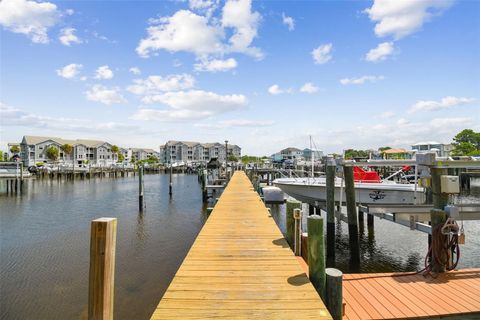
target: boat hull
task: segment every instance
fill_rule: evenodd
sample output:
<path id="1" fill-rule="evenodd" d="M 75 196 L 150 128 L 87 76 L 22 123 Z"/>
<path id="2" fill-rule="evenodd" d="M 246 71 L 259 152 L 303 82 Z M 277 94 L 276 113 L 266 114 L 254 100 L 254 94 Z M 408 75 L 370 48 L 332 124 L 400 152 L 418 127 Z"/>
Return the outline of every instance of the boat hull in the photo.
<path id="1" fill-rule="evenodd" d="M 366 204 L 421 204 L 425 202 L 425 196 L 422 188 L 418 188 L 416 193 L 412 185 L 389 184 L 377 183 L 355 183 L 355 194 L 357 203 Z M 281 189 L 287 194 L 300 201 L 312 204 L 316 202 L 322 202 L 326 201 L 326 184 L 321 180 L 312 182 L 307 179 L 298 180 L 294 179 L 277 179 L 272 183 Z M 335 202 L 340 201 L 340 194 L 342 189 L 340 184 L 336 181 L 335 190 Z M 343 188 L 342 202 L 345 202 L 346 196 Z"/>

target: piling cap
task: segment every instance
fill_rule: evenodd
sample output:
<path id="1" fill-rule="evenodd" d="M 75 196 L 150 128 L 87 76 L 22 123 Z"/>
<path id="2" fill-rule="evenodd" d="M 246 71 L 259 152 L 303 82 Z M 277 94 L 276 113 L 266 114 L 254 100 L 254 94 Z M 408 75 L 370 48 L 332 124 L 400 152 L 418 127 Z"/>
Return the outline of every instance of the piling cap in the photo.
<path id="1" fill-rule="evenodd" d="M 335 268 L 326 268 L 325 270 L 326 274 L 327 274 L 334 277 L 341 277 L 343 275 L 342 271 L 339 270 Z"/>
<path id="2" fill-rule="evenodd" d="M 313 219 L 317 220 L 322 219 L 324 218 L 320 216 L 321 215 L 316 214 L 308 216 L 307 220 L 308 219 Z"/>

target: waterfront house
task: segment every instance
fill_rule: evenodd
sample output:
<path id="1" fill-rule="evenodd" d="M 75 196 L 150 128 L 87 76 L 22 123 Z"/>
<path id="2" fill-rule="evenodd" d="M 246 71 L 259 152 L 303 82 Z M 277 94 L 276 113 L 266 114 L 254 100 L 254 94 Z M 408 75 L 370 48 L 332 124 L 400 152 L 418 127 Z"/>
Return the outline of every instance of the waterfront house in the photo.
<path id="1" fill-rule="evenodd" d="M 318 161 L 319 160 L 323 157 L 323 152 L 322 150 L 318 150 L 307 148 L 305 148 L 302 155 L 305 161 L 311 161 L 312 157 L 312 152 L 313 154 L 313 156 L 314 160 Z"/>
<path id="2" fill-rule="evenodd" d="M 451 144 L 443 144 L 439 142 L 433 141 L 428 141 L 426 142 L 419 142 L 411 146 L 413 152 L 419 153 L 424 152 L 434 152 L 440 157 L 448 157 L 453 149 L 453 145 Z"/>
<path id="3" fill-rule="evenodd" d="M 158 159 L 160 159 L 160 153 L 152 149 L 148 148 L 132 148 L 130 149 L 131 153 L 131 157 L 132 157 L 137 161 L 147 160 L 148 159 L 154 157 Z"/>

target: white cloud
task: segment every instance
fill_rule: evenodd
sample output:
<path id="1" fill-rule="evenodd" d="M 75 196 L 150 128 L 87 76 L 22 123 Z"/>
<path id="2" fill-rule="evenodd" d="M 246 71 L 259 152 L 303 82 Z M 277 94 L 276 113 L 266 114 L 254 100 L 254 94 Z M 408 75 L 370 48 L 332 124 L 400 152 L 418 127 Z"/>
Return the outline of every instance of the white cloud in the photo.
<path id="1" fill-rule="evenodd" d="M 375 29 L 375 34 L 380 37 L 391 35 L 397 40 L 418 31 L 422 27 L 424 23 L 429 21 L 435 15 L 439 14 L 453 3 L 453 0 L 400 0 L 374 0 L 372 7 L 365 10 L 371 20 L 376 22 Z"/>
<path id="2" fill-rule="evenodd" d="M 206 9 L 210 8 L 215 5 L 215 1 L 211 0 L 189 0 L 189 8 L 193 10 L 199 10 Z"/>
<path id="3" fill-rule="evenodd" d="M 402 126 L 408 124 L 409 122 L 408 120 L 404 118 L 401 118 L 397 120 L 397 124 L 398 126 Z"/>
<path id="4" fill-rule="evenodd" d="M 363 84 L 366 82 L 371 82 L 373 83 L 382 80 L 386 77 L 382 76 L 361 76 L 363 77 L 355 78 L 345 78 L 340 80 L 340 83 L 343 85 L 356 84 Z"/>
<path id="5" fill-rule="evenodd" d="M 319 88 L 312 83 L 308 82 L 307 82 L 300 88 L 300 92 L 305 93 L 309 93 L 309 94 L 313 93 L 318 92 Z"/>
<path id="6" fill-rule="evenodd" d="M 139 75 L 141 74 L 141 70 L 137 67 L 132 67 L 129 69 L 129 73 L 130 72 L 135 75 Z"/>
<path id="7" fill-rule="evenodd" d="M 327 44 L 325 44 L 321 45 L 312 51 L 311 53 L 314 60 L 315 64 L 324 64 L 328 62 L 332 58 L 331 53 L 332 47 L 333 47 L 331 43 Z"/>
<path id="8" fill-rule="evenodd" d="M 282 20 L 283 24 L 287 25 L 289 31 L 293 31 L 295 27 L 295 22 L 293 18 L 285 15 L 285 13 L 282 13 Z"/>
<path id="9" fill-rule="evenodd" d="M 199 90 L 192 90 L 188 91 L 183 91 L 169 92 L 159 95 L 143 97 L 142 101 L 147 104 L 160 103 L 171 107 L 167 110 L 163 110 L 147 108 L 139 109 L 131 118 L 137 120 L 177 121 L 184 121 L 204 119 L 209 117 L 243 108 L 247 103 L 247 99 L 245 96 L 236 94 L 228 95 L 220 95 L 216 93 Z"/>
<path id="10" fill-rule="evenodd" d="M 57 69 L 56 72 L 58 76 L 68 79 L 74 79 L 78 76 L 80 72 L 83 67 L 81 64 L 77 64 L 73 63 L 68 65 L 67 65 L 60 69 Z"/>
<path id="11" fill-rule="evenodd" d="M 147 28 L 148 37 L 141 40 L 136 49 L 137 53 L 142 57 L 148 57 L 152 52 L 163 49 L 171 52 L 184 51 L 192 52 L 198 56 L 203 56 L 216 53 L 220 53 L 224 51 L 224 46 L 221 41 L 224 35 L 221 27 L 209 25 L 207 18 L 196 14 L 187 10 L 180 10 L 170 17 L 163 17 L 157 20 L 157 24 L 151 26 Z"/>
<path id="12" fill-rule="evenodd" d="M 435 129 L 442 128 L 448 128 L 446 129 L 458 127 L 467 126 L 472 124 L 472 119 L 467 117 L 452 117 L 448 118 L 435 118 L 430 121 L 430 126 Z"/>
<path id="13" fill-rule="evenodd" d="M 95 79 L 104 79 L 109 80 L 107 79 L 112 79 L 114 75 L 113 71 L 110 69 L 108 65 L 105 65 L 98 67 L 95 73 Z"/>
<path id="14" fill-rule="evenodd" d="M 376 48 L 370 50 L 366 55 L 366 60 L 369 61 L 373 62 L 382 61 L 388 58 L 388 56 L 392 55 L 394 52 L 394 46 L 393 42 L 384 42 L 379 44 Z"/>
<path id="15" fill-rule="evenodd" d="M 238 52 L 253 56 L 259 60 L 264 56 L 260 49 L 250 45 L 257 34 L 257 29 L 262 16 L 257 12 L 251 12 L 251 0 L 228 0 L 223 8 L 221 17 L 210 18 L 211 11 L 205 15 L 200 15 L 188 10 L 180 10 L 169 17 L 163 17 L 156 19 L 150 19 L 151 26 L 147 28 L 147 37 L 141 40 L 135 51 L 141 56 L 147 57 L 159 50 L 166 50 L 172 52 L 185 51 L 194 53 L 199 58 L 207 58 L 212 56 L 221 56 L 227 53 Z M 189 4 L 198 9 L 209 6 L 210 1 L 194 1 Z M 227 43 L 224 43 L 226 30 L 233 29 Z M 215 4 L 209 8 L 216 8 Z"/>
<path id="16" fill-rule="evenodd" d="M 275 84 L 273 85 L 268 88 L 268 92 L 273 95 L 277 95 L 280 94 L 285 93 L 285 90 L 281 89 L 277 84 Z"/>
<path id="17" fill-rule="evenodd" d="M 82 43 L 81 39 L 80 39 L 73 33 L 77 32 L 75 28 L 62 28 L 60 32 L 59 39 L 62 44 L 66 46 L 71 46 L 72 43 L 76 43 L 78 44 Z"/>
<path id="18" fill-rule="evenodd" d="M 176 74 L 172 75 L 169 75 L 165 77 L 155 75 L 147 77 L 146 79 L 137 79 L 133 80 L 134 85 L 128 86 L 127 90 L 137 95 L 153 95 L 169 91 L 175 91 L 188 89 L 192 88 L 195 84 L 195 78 L 188 74 Z"/>
<path id="19" fill-rule="evenodd" d="M 257 35 L 257 30 L 262 16 L 257 12 L 252 12 L 252 4 L 251 0 L 227 0 L 223 8 L 222 17 L 222 27 L 233 28 L 234 32 L 228 41 L 231 45 L 228 50 L 234 52 L 241 52 L 253 56 L 258 59 L 263 59 L 263 52 L 258 48 L 250 46 L 253 40 Z"/>
<path id="20" fill-rule="evenodd" d="M 6 29 L 15 33 L 19 33 L 24 34 L 30 38 L 35 43 L 42 43 L 44 44 L 49 42 L 48 29 L 53 26 L 59 21 L 61 14 L 57 9 L 55 4 L 48 2 L 40 2 L 24 0 L 2 0 L 0 3 L 0 24 Z"/>
<path id="21" fill-rule="evenodd" d="M 237 68 L 237 62 L 234 58 L 230 58 L 225 60 L 215 59 L 210 60 L 206 59 L 202 59 L 199 63 L 195 64 L 194 67 L 196 71 L 202 71 L 213 72 L 226 71 Z"/>
<path id="22" fill-rule="evenodd" d="M 421 111 L 432 111 L 449 108 L 470 103 L 476 100 L 475 99 L 462 97 L 447 96 L 438 101 L 429 100 L 429 101 L 422 100 L 418 101 L 409 109 L 408 113 L 413 113 Z"/>
<path id="23" fill-rule="evenodd" d="M 92 101 L 99 102 L 108 105 L 126 103 L 127 101 L 122 95 L 119 88 L 117 87 L 108 88 L 102 85 L 95 85 L 89 90 L 85 92 L 86 98 L 87 100 Z"/>

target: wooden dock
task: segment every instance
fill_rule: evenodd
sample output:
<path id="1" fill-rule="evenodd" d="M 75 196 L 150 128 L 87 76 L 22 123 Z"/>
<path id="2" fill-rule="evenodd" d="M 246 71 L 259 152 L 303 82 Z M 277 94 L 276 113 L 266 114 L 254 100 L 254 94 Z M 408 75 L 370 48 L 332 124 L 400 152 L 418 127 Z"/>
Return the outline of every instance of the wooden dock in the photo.
<path id="1" fill-rule="evenodd" d="M 242 319 L 332 319 L 313 286 L 310 282 L 267 209 L 243 172 L 236 171 L 182 264 L 153 314 L 151 319 L 192 319 L 215 318 Z"/>
<path id="2" fill-rule="evenodd" d="M 467 269 L 440 274 L 436 279 L 429 276 L 425 277 L 420 274 L 411 275 L 386 273 L 370 274 L 344 274 L 343 289 L 343 294 L 345 306 L 345 314 L 344 319 L 350 320 L 365 319 L 416 319 L 450 317 L 455 316 L 459 319 L 480 319 L 480 269 Z"/>

